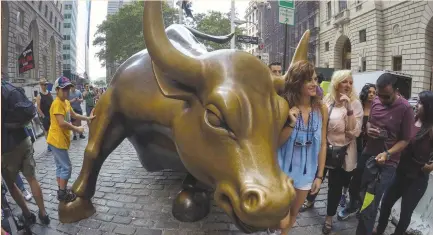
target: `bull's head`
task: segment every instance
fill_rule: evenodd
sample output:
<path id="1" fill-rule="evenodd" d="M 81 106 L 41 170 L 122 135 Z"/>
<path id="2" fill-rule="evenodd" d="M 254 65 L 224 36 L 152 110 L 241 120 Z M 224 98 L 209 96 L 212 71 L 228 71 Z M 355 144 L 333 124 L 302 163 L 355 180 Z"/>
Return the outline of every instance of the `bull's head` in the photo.
<path id="1" fill-rule="evenodd" d="M 288 214 L 291 203 L 295 195 L 292 182 L 279 167 L 276 154 L 279 135 L 288 116 L 288 103 L 276 93 L 284 84 L 284 77 L 274 78 L 265 64 L 249 53 L 233 50 L 219 50 L 194 58 L 179 51 L 172 45 L 165 34 L 161 9 L 161 2 L 147 1 L 144 8 L 143 22 L 145 44 L 152 59 L 155 76 L 164 95 L 173 98 L 173 102 L 184 101 L 181 110 L 172 110 L 179 114 L 172 123 L 172 130 L 181 159 L 189 172 L 201 181 L 215 187 L 214 200 L 236 223 L 245 232 L 251 232 L 260 229 L 274 226 Z M 299 45 L 303 45 L 295 56 L 295 60 L 306 59 L 306 50 L 309 32 Z"/>

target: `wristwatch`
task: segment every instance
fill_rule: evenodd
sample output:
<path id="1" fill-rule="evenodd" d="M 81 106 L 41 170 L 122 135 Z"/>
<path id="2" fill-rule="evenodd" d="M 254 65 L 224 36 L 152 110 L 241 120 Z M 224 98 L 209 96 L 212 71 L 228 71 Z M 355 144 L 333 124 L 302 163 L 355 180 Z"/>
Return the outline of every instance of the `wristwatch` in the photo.
<path id="1" fill-rule="evenodd" d="M 385 151 L 387 155 L 386 161 L 387 159 L 387 161 L 390 160 L 391 154 L 387 151 L 389 150 L 385 150 Z"/>

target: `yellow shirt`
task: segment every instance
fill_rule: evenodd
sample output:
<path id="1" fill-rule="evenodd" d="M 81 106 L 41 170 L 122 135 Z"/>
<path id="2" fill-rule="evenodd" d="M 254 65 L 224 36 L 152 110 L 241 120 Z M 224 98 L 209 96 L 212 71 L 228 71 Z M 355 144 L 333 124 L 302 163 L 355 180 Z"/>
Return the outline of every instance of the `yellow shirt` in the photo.
<path id="1" fill-rule="evenodd" d="M 47 143 L 57 148 L 62 149 L 69 149 L 70 143 L 71 131 L 67 129 L 64 129 L 60 127 L 55 115 L 64 115 L 64 122 L 71 122 L 71 112 L 72 108 L 68 100 L 63 101 L 56 97 L 52 104 L 50 108 L 50 120 L 51 122 L 47 138 Z"/>

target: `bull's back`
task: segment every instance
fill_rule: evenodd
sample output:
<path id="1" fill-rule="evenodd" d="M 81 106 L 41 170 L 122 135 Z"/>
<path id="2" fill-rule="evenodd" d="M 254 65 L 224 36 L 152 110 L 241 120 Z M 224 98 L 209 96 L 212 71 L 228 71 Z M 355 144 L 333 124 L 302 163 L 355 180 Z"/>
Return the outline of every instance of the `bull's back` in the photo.
<path id="1" fill-rule="evenodd" d="M 181 112 L 183 101 L 167 98 L 162 94 L 154 75 L 152 68 L 151 59 L 146 49 L 137 53 L 124 62 L 117 70 L 110 85 L 113 90 L 112 102 L 117 112 L 119 112 L 128 119 L 140 121 L 147 121 L 169 127 L 172 120 L 176 115 Z"/>

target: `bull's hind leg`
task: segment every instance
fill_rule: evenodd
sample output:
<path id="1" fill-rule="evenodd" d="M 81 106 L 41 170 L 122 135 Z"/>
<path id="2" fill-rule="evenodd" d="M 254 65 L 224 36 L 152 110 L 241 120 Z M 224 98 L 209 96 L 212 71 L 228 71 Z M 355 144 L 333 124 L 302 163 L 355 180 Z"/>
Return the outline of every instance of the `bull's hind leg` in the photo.
<path id="1" fill-rule="evenodd" d="M 77 197 L 75 201 L 67 203 L 59 203 L 59 220 L 63 223 L 72 223 L 91 216 L 95 211 L 90 199 L 94 196 L 97 178 L 102 165 L 108 156 L 125 138 L 125 130 L 122 124 L 121 118 L 113 113 L 110 105 L 111 95 L 110 88 L 100 99 L 94 113 L 96 117 L 90 124 L 89 140 L 85 150 L 83 164 L 79 176 L 73 185 L 72 190 L 76 193 Z"/>
<path id="2" fill-rule="evenodd" d="M 210 211 L 211 201 L 208 190 L 200 186 L 197 180 L 189 173 L 182 183 L 182 189 L 177 195 L 173 202 L 172 211 L 173 216 L 177 219 L 183 222 L 194 222 L 198 221 L 202 219 L 208 215 Z"/>

